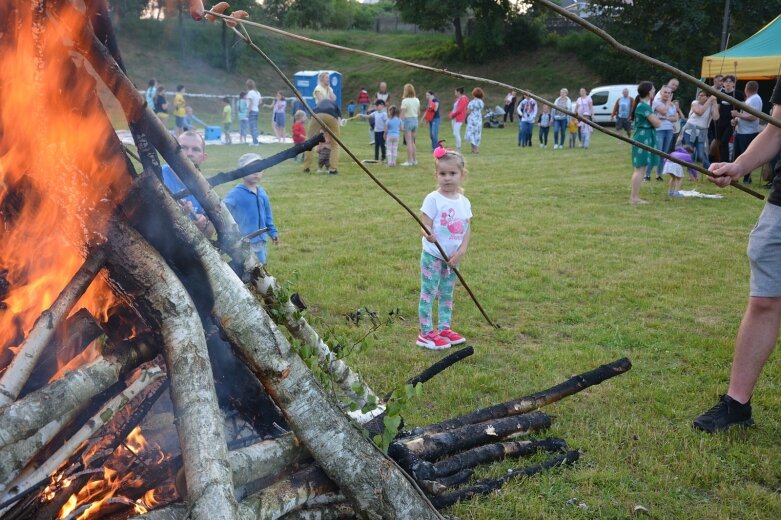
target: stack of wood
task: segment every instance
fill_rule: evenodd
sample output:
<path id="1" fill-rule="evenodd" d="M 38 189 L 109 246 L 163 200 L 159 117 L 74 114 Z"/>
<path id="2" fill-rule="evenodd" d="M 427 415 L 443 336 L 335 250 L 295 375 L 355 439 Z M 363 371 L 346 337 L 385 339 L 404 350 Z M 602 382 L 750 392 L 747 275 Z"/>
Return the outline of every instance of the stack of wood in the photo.
<path id="1" fill-rule="evenodd" d="M 124 518 L 170 502 L 176 502 L 144 514 L 144 518 L 238 519 L 243 518 L 315 518 L 440 519 L 439 509 L 476 494 L 494 491 L 510 480 L 578 459 L 562 439 L 508 440 L 548 428 L 552 419 L 536 409 L 629 370 L 626 358 L 575 377 L 548 390 L 395 436 L 387 456 L 366 438 L 356 421 L 373 435 L 399 423 L 385 420 L 383 400 L 330 348 L 307 321 L 299 298 L 289 299 L 253 254 L 209 181 L 194 167 L 127 77 L 108 19 L 105 0 L 5 1 L 0 8 L 0 52 L 17 52 L 21 35 L 32 32 L 46 47 L 34 51 L 35 60 L 63 62 L 66 73 L 50 79 L 63 95 L 58 105 L 93 113 L 98 77 L 120 103 L 135 141 L 142 172 L 137 172 L 113 132 L 96 132 L 93 145 L 123 180 L 107 190 L 104 229 L 85 215 L 84 265 L 22 340 L 0 378 L 0 515 L 9 518 L 97 517 L 87 493 L 83 503 L 65 503 L 107 467 L 133 478 L 105 502 L 104 517 Z M 203 235 L 161 182 L 160 154 L 201 204 L 217 232 L 215 241 Z M 159 459 L 130 445 L 129 437 L 144 420 L 177 428 L 179 446 Z M 102 324 L 87 312 L 71 310 L 100 272 L 123 301 Z M 467 484 L 475 467 L 508 457 L 520 457 L 542 452 L 554 454 L 544 462 L 509 472 L 500 479 Z M 290 341 L 305 345 L 338 389 L 336 394 L 323 387 Z M 471 353 L 465 348 L 409 382 L 421 382 Z M 7 186 L 0 194 L 0 213 L 12 196 L 24 199 L 23 186 Z M 379 402 L 376 412 L 353 419 L 345 411 L 349 403 L 368 408 Z M 0 301 L 12 290 L 0 268 Z M 221 175 L 222 182 L 248 174 L 246 170 Z M 71 360 L 66 370 L 57 372 L 61 360 Z M 11 128 L 0 128 L 0 135 L 10 135 Z"/>

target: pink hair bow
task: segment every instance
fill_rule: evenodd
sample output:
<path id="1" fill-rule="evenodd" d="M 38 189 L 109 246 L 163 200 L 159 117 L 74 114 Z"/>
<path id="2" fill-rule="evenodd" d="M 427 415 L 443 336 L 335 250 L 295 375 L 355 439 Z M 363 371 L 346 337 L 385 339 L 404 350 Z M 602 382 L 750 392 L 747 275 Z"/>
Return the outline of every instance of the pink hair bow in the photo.
<path id="1" fill-rule="evenodd" d="M 437 148 L 433 151 L 433 155 L 435 159 L 439 159 L 446 155 L 448 151 L 441 144 L 445 141 L 439 140 Z"/>

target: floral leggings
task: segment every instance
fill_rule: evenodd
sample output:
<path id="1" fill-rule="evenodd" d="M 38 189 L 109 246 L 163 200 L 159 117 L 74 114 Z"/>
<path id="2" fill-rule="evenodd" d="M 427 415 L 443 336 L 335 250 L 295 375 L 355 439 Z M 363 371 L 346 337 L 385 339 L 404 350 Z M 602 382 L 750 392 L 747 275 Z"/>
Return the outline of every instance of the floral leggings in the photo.
<path id="1" fill-rule="evenodd" d="M 389 136 L 386 141 L 387 149 L 387 165 L 392 166 L 396 165 L 398 154 L 399 141 L 399 137 L 391 137 Z"/>
<path id="2" fill-rule="evenodd" d="M 448 266 L 446 262 L 426 252 L 422 252 L 421 259 L 421 289 L 419 305 L 419 313 L 420 329 L 423 334 L 430 332 L 433 328 L 432 317 L 434 299 L 438 300 L 439 329 L 449 328 L 451 323 L 454 291 L 456 276 L 455 271 Z"/>

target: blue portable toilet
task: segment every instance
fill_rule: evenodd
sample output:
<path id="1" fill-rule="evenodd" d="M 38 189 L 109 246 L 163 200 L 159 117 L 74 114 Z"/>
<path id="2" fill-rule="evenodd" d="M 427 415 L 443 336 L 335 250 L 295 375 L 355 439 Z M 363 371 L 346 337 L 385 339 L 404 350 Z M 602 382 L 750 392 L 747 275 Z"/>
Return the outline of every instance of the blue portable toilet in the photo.
<path id="1" fill-rule="evenodd" d="M 301 92 L 304 99 L 312 109 L 315 105 L 313 94 L 318 82 L 318 77 L 321 72 L 328 72 L 330 85 L 336 96 L 336 102 L 341 110 L 342 104 L 342 74 L 336 71 L 328 70 L 315 70 L 311 71 L 300 71 L 294 74 L 294 86 Z"/>

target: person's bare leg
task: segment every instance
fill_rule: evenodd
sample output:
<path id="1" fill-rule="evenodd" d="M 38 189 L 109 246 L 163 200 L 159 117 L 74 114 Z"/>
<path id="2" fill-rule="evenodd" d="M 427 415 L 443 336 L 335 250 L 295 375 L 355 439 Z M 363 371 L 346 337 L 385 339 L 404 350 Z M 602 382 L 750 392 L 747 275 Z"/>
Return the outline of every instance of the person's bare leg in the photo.
<path id="1" fill-rule="evenodd" d="M 643 204 L 647 202 L 640 199 L 639 195 L 644 176 L 645 167 L 641 167 L 634 169 L 631 181 L 631 186 L 630 203 L 635 204 Z"/>
<path id="2" fill-rule="evenodd" d="M 741 403 L 745 403 L 749 401 L 752 395 L 754 387 L 769 356 L 775 348 L 781 323 L 781 298 L 750 297 L 747 308 L 738 332 L 730 377 L 730 382 L 727 395 Z"/>

